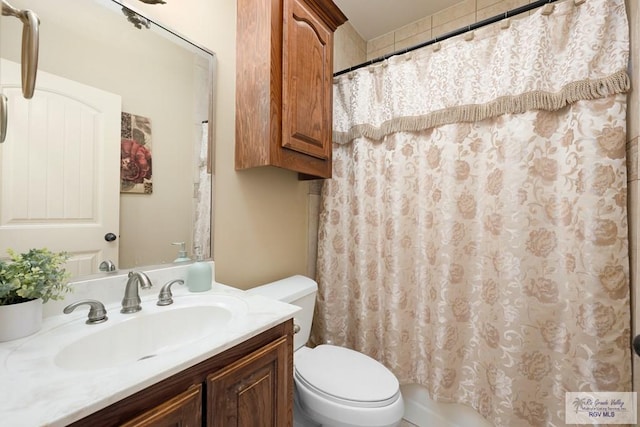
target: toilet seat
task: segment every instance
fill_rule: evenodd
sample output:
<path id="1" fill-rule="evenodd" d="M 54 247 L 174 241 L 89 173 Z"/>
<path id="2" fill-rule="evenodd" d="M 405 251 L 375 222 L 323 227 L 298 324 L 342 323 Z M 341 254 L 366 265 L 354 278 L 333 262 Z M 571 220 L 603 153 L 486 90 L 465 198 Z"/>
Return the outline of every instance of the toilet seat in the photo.
<path id="1" fill-rule="evenodd" d="M 352 407 L 377 408 L 388 406 L 400 398 L 399 384 L 395 376 L 384 366 L 375 360 L 361 353 L 346 348 L 330 345 L 320 345 L 307 352 L 300 359 L 295 361 L 294 376 L 296 381 L 331 401 Z"/>

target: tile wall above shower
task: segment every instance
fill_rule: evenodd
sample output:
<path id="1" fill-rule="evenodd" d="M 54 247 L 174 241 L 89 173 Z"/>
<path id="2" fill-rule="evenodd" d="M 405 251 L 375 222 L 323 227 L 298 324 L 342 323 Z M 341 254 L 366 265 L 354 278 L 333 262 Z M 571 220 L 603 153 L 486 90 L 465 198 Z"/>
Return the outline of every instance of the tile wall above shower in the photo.
<path id="1" fill-rule="evenodd" d="M 530 3 L 530 0 L 464 0 L 457 4 L 434 14 L 422 18 L 402 27 L 371 40 L 367 41 L 366 60 L 377 58 L 386 54 L 419 44 L 436 37 Z M 519 16 L 528 16 L 529 12 Z"/>

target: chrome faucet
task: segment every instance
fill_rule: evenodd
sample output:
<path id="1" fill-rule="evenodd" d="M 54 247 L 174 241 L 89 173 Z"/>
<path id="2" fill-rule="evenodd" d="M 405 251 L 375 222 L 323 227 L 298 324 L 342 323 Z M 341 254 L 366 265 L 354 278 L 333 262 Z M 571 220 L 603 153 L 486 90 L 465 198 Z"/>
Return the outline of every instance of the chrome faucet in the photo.
<path id="1" fill-rule="evenodd" d="M 122 303 L 121 313 L 133 313 L 141 310 L 141 300 L 139 296 L 139 286 L 143 289 L 148 289 L 152 287 L 151 279 L 143 272 L 131 271 L 128 275 L 128 280 L 126 285 L 124 297 Z"/>

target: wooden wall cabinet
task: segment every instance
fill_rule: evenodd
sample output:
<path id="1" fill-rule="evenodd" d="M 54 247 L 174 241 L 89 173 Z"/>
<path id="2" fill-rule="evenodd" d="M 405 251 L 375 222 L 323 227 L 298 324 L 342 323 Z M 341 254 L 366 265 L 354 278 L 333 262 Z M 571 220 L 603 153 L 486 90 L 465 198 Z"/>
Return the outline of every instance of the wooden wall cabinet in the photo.
<path id="1" fill-rule="evenodd" d="M 289 320 L 207 360 L 200 363 L 72 424 L 73 427 L 170 427 L 292 427 L 293 420 L 293 321 Z"/>
<path id="2" fill-rule="evenodd" d="M 306 177 L 327 178 L 331 176 L 333 51 L 333 33 L 347 18 L 331 0 L 238 0 L 237 29 L 236 134 L 236 169 L 242 169 L 270 165 L 296 171 Z"/>

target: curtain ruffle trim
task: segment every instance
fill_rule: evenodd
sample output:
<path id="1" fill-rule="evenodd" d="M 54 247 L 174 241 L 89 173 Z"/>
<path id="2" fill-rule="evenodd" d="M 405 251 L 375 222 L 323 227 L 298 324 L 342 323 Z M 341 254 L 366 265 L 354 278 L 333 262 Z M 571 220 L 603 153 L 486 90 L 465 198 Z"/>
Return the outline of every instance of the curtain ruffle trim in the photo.
<path id="1" fill-rule="evenodd" d="M 359 137 L 365 137 L 375 140 L 382 140 L 385 136 L 398 132 L 418 132 L 442 125 L 466 122 L 475 122 L 508 114 L 515 114 L 533 110 L 555 111 L 579 101 L 600 99 L 612 95 L 627 92 L 630 88 L 630 80 L 628 74 L 623 70 L 606 77 L 593 80 L 587 79 L 570 83 L 565 86 L 558 92 L 533 91 L 513 96 L 504 96 L 484 104 L 476 104 L 457 106 L 431 112 L 421 116 L 399 117 L 385 122 L 379 127 L 367 124 L 359 124 L 352 126 L 347 132 L 333 131 L 333 143 L 346 144 Z"/>

